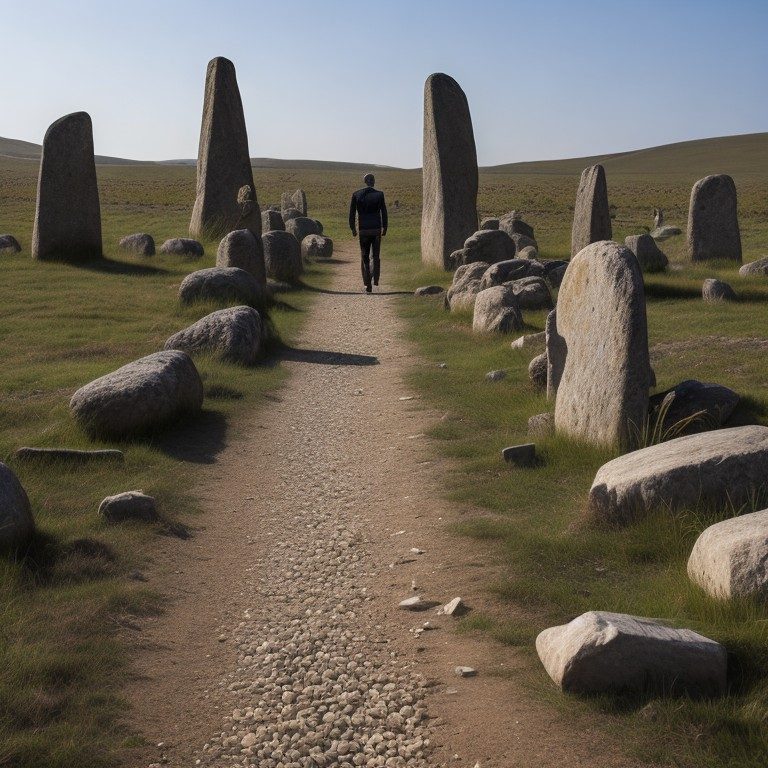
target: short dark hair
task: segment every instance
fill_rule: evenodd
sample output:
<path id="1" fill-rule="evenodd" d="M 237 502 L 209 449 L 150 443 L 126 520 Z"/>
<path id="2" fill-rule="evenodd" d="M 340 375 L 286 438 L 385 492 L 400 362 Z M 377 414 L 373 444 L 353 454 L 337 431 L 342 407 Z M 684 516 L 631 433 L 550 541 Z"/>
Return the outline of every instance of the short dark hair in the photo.
<path id="1" fill-rule="evenodd" d="M 373 186 L 375 183 L 375 178 L 373 174 L 371 173 L 367 173 L 364 177 L 363 179 L 364 183 L 368 186 Z"/>

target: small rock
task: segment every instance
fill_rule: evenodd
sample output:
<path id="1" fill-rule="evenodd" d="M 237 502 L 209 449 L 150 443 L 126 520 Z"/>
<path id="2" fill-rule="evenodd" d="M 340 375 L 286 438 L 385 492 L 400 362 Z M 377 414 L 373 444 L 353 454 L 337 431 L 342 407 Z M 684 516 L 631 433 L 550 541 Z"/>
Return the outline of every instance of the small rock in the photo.
<path id="1" fill-rule="evenodd" d="M 494 382 L 503 380 L 507 376 L 507 372 L 504 370 L 493 370 L 485 374 L 485 378 L 486 380 Z"/>
<path id="2" fill-rule="evenodd" d="M 508 447 L 502 450 L 502 456 L 505 461 L 523 467 L 533 466 L 536 462 L 536 455 L 535 444 L 529 443 Z"/>
<path id="3" fill-rule="evenodd" d="M 448 603 L 438 610 L 438 614 L 443 615 L 453 615 L 464 607 L 461 597 L 456 597 Z"/>
<path id="4" fill-rule="evenodd" d="M 527 423 L 529 435 L 539 437 L 545 437 L 554 433 L 554 414 L 548 411 L 547 413 L 537 414 L 530 417 Z"/>
<path id="5" fill-rule="evenodd" d="M 702 298 L 706 301 L 737 301 L 737 295 L 729 284 L 719 280 L 710 278 L 705 280 L 702 286 Z"/>
<path id="6" fill-rule="evenodd" d="M 541 389 L 546 388 L 547 380 L 548 361 L 546 351 L 532 359 L 529 365 L 528 370 L 529 378 L 537 388 Z"/>
<path id="7" fill-rule="evenodd" d="M 510 343 L 510 347 L 513 349 L 525 349 L 533 347 L 541 347 L 545 344 L 546 338 L 546 333 L 544 331 L 534 334 L 527 334 L 519 337 Z"/>
<path id="8" fill-rule="evenodd" d="M 473 668 L 468 666 L 457 666 L 454 671 L 457 676 L 462 677 L 472 677 L 477 675 L 477 671 Z"/>
<path id="9" fill-rule="evenodd" d="M 410 552 L 414 554 L 419 555 L 424 554 L 424 550 L 415 547 L 410 549 Z"/>
<path id="10" fill-rule="evenodd" d="M 415 296 L 419 297 L 442 294 L 445 293 L 445 289 L 443 287 L 436 285 L 431 285 L 427 286 L 418 287 L 414 292 Z"/>
<path id="11" fill-rule="evenodd" d="M 141 491 L 132 491 L 105 498 L 99 506 L 99 515 L 103 517 L 109 522 L 114 523 L 129 520 L 138 520 L 146 522 L 153 522 L 158 518 L 155 498 L 145 494 Z"/>
<path id="12" fill-rule="evenodd" d="M 21 252 L 21 247 L 17 239 L 13 236 L 9 234 L 2 234 L 0 237 L 0 254 L 12 254 Z"/>
<path id="13" fill-rule="evenodd" d="M 189 238 L 173 238 L 165 241 L 160 247 L 159 252 L 165 254 L 183 255 L 197 257 L 202 257 L 204 254 L 204 249 L 202 245 L 199 241 Z"/>
<path id="14" fill-rule="evenodd" d="M 123 237 L 119 242 L 120 249 L 143 256 L 154 256 L 156 251 L 155 242 L 151 235 L 144 233 L 136 233 Z"/>
<path id="15" fill-rule="evenodd" d="M 405 610 L 418 610 L 422 609 L 425 605 L 425 603 L 420 595 L 417 595 L 400 601 L 398 607 Z"/>

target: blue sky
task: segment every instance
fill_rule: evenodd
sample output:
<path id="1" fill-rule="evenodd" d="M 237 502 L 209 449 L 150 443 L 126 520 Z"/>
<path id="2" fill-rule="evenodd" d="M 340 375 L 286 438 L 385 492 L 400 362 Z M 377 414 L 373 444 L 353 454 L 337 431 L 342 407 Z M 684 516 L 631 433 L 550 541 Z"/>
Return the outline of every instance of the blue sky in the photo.
<path id="1" fill-rule="evenodd" d="M 348 2 L 340 0 L 103 1 L 74 0 L 25 2 L 0 0 L 3 39 L 0 135 L 40 142 L 47 126 L 60 115 L 81 109 L 92 113 L 97 153 L 145 159 L 196 157 L 205 68 L 210 57 L 223 54 L 234 61 L 243 98 L 252 156 L 359 161 L 413 167 L 421 164 L 423 79 L 441 70 L 455 77 L 469 96 L 480 164 L 597 154 L 704 137 L 768 130 L 768 0 L 675 0 L 613 1 L 387 0 Z"/>

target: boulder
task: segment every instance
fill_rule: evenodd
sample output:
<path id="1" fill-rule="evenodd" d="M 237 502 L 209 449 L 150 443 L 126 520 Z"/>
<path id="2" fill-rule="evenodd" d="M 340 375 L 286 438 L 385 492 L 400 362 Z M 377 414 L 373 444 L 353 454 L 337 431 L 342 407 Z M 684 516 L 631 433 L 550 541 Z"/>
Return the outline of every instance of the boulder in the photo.
<path id="1" fill-rule="evenodd" d="M 418 297 L 437 295 L 445 293 L 445 289 L 441 286 L 435 285 L 425 286 L 419 287 L 414 291 L 414 295 Z"/>
<path id="2" fill-rule="evenodd" d="M 232 230 L 249 229 L 256 238 L 261 237 L 261 215 L 255 189 L 242 103 L 233 62 L 223 57 L 216 57 L 210 61 L 207 68 L 197 167 L 196 197 L 189 228 L 190 235 L 197 239 L 221 237 Z"/>
<path id="3" fill-rule="evenodd" d="M 603 166 L 598 164 L 585 169 L 582 173 L 577 193 L 572 230 L 571 257 L 575 256 L 584 248 L 592 243 L 612 239 L 612 230 L 605 172 Z"/>
<path id="4" fill-rule="evenodd" d="M 530 225 L 523 221 L 519 212 L 515 211 L 511 211 L 500 218 L 499 223 L 499 229 L 503 230 L 511 237 L 517 234 L 522 235 L 535 243 L 534 230 Z"/>
<path id="5" fill-rule="evenodd" d="M 546 274 L 546 276 L 553 288 L 559 288 L 565 275 L 567 268 L 567 263 L 550 270 Z"/>
<path id="6" fill-rule="evenodd" d="M 261 306 L 265 303 L 266 293 L 265 286 L 254 278 L 252 274 L 242 269 L 233 267 L 215 267 L 195 271 L 186 276 L 179 287 L 179 298 L 182 303 L 187 304 L 199 301 L 205 301 L 221 303 L 236 302 L 257 306 Z"/>
<path id="7" fill-rule="evenodd" d="M 182 414 L 201 410 L 203 399 L 203 385 L 197 370 L 189 355 L 181 351 L 161 351 L 137 360 L 93 381 L 77 390 L 70 400 L 70 408 L 76 421 L 90 436 L 105 438 L 123 438 L 151 431 L 178 418 Z"/>
<path id="8" fill-rule="evenodd" d="M 702 298 L 706 301 L 736 301 L 737 297 L 736 293 L 728 283 L 715 279 L 705 279 L 702 285 Z"/>
<path id="9" fill-rule="evenodd" d="M 287 222 L 296 218 L 302 217 L 302 213 L 298 209 L 291 207 L 282 210 L 282 217 L 285 225 Z"/>
<path id="10" fill-rule="evenodd" d="M 648 349 L 646 313 L 642 273 L 635 255 L 625 247 L 611 241 L 600 241 L 587 246 L 572 258 L 559 291 L 556 327 L 568 351 L 557 391 L 555 410 L 557 432 L 597 445 L 627 448 L 633 443 L 638 431 L 644 427 L 647 415 L 650 365 Z"/>
<path id="11" fill-rule="evenodd" d="M 477 228 L 478 171 L 476 150 L 471 118 L 466 96 L 456 81 L 447 75 L 438 72 L 427 77 L 424 92 L 423 172 L 423 202 L 421 228 L 421 255 L 424 263 L 446 269 L 452 268 L 449 258 Z"/>
<path id="12" fill-rule="evenodd" d="M 537 246 L 528 244 L 530 245 L 522 245 L 516 253 L 517 258 L 531 260 L 537 259 L 538 253 Z"/>
<path id="13" fill-rule="evenodd" d="M 230 232 L 222 238 L 217 250 L 216 267 L 222 267 L 239 268 L 248 272 L 263 286 L 266 282 L 266 270 L 261 236 L 257 238 L 249 229 L 241 229 Z"/>
<path id="14" fill-rule="evenodd" d="M 304 238 L 301 243 L 301 252 L 302 256 L 305 261 L 315 261 L 319 259 L 327 259 L 332 257 L 333 253 L 333 242 L 330 238 L 317 234 L 313 234 Z"/>
<path id="15" fill-rule="evenodd" d="M 531 416 L 528 420 L 527 425 L 527 430 L 529 435 L 537 437 L 547 437 L 554 433 L 554 414 L 548 412 Z"/>
<path id="16" fill-rule="evenodd" d="M 522 467 L 528 467 L 535 466 L 538 461 L 536 453 L 535 444 L 529 443 L 509 447 L 502 449 L 502 457 L 505 462 Z"/>
<path id="17" fill-rule="evenodd" d="M 304 270 L 301 252 L 301 246 L 295 236 L 290 231 L 271 231 L 262 236 L 267 273 L 269 277 L 279 281 L 296 282 Z"/>
<path id="18" fill-rule="evenodd" d="M 549 676 L 563 691 L 579 694 L 596 694 L 612 692 L 659 690 L 664 693 L 708 695 L 725 693 L 728 652 L 722 645 L 691 630 L 669 627 L 656 620 L 602 611 L 589 611 L 565 625 L 548 628 L 536 638 L 536 650 Z"/>
<path id="19" fill-rule="evenodd" d="M 768 427 L 751 425 L 717 430 L 684 436 L 632 452 L 608 462 L 598 470 L 589 493 L 589 509 L 595 518 L 611 524 L 627 524 L 654 510 L 667 510 L 671 512 L 687 509 L 700 511 L 709 510 L 739 509 L 768 489 Z"/>
<path id="20" fill-rule="evenodd" d="M 768 509 L 728 519 L 710 526 L 703 531 L 695 543 L 688 561 L 687 571 L 690 578 L 712 596 L 719 599 L 746 598 L 757 598 L 764 602 L 768 596 Z"/>
<path id="21" fill-rule="evenodd" d="M 495 230 L 499 229 L 499 218 L 487 217 L 480 222 L 480 230 Z"/>
<path id="22" fill-rule="evenodd" d="M 9 234 L 2 234 L 0 237 L 0 254 L 13 254 L 21 252 L 21 247 L 17 239 L 13 236 Z"/>
<path id="23" fill-rule="evenodd" d="M 546 352 L 538 355 L 531 360 L 528 367 L 528 374 L 530 379 L 538 389 L 543 389 L 547 387 L 547 357 Z"/>
<path id="24" fill-rule="evenodd" d="M 150 235 L 145 233 L 135 233 L 121 238 L 119 242 L 119 248 L 123 250 L 143 256 L 151 256 L 155 255 L 156 251 L 154 238 Z"/>
<path id="25" fill-rule="evenodd" d="M 668 265 L 668 260 L 666 256 L 658 247 L 654 239 L 648 234 L 642 234 L 625 237 L 625 246 L 634 253 L 640 265 L 641 269 L 644 273 L 652 273 L 664 271 Z"/>
<path id="26" fill-rule="evenodd" d="M 264 233 L 275 230 L 285 231 L 285 225 L 281 212 L 269 209 L 262 212 L 262 232 Z"/>
<path id="27" fill-rule="evenodd" d="M 687 238 L 686 243 L 689 257 L 693 261 L 713 259 L 728 259 L 741 262 L 742 258 L 741 242 L 737 211 L 737 196 L 735 184 L 730 176 L 722 174 L 708 176 L 696 182 L 692 188 L 689 211 Z"/>
<path id="28" fill-rule="evenodd" d="M 91 117 L 85 112 L 78 112 L 61 117 L 49 127 L 44 137 L 41 156 L 32 242 L 32 257 L 39 260 L 51 259 L 80 262 L 102 257 L 102 235 L 99 198 L 94 157 Z"/>
<path id="29" fill-rule="evenodd" d="M 170 337 L 163 346 L 167 350 L 181 350 L 191 354 L 199 353 L 212 354 L 229 361 L 247 365 L 254 364 L 260 355 L 264 333 L 264 328 L 260 314 L 256 309 L 248 306 L 235 306 L 216 311 L 206 316 Z"/>
<path id="30" fill-rule="evenodd" d="M 728 420 L 739 403 L 739 396 L 729 388 L 717 384 L 705 383 L 695 380 L 685 380 L 671 389 L 652 395 L 649 400 L 649 410 L 651 424 L 656 423 L 663 405 L 667 401 L 668 405 L 665 412 L 663 427 L 668 429 L 697 414 L 701 414 L 680 434 L 704 431 L 722 427 Z"/>
<path id="31" fill-rule="evenodd" d="M 531 262 L 524 259 L 509 259 L 493 264 L 487 268 L 483 274 L 481 283 L 482 289 L 498 285 L 527 276 L 530 272 L 531 266 Z"/>
<path id="32" fill-rule="evenodd" d="M 545 344 L 545 332 L 539 332 L 539 333 L 523 335 L 511 342 L 510 347 L 513 349 L 520 349 L 539 348 Z"/>
<path id="33" fill-rule="evenodd" d="M 302 216 L 308 216 L 308 211 L 306 193 L 301 189 L 297 189 L 291 196 L 291 200 L 295 208 L 300 212 Z"/>
<path id="34" fill-rule="evenodd" d="M 309 235 L 319 235 L 320 231 L 316 221 L 307 217 L 301 216 L 286 220 L 286 231 L 294 236 L 299 244 Z"/>
<path id="35" fill-rule="evenodd" d="M 316 219 L 312 220 L 314 221 L 317 227 L 317 234 L 322 235 L 323 235 L 323 226 L 322 222 Z"/>
<path id="36" fill-rule="evenodd" d="M 488 266 L 485 262 L 476 262 L 459 267 L 454 274 L 453 281 L 446 294 L 445 303 L 446 307 L 452 311 L 456 311 L 460 309 L 472 309 L 474 305 L 476 296 L 481 289 L 482 277 Z"/>
<path id="37" fill-rule="evenodd" d="M 463 249 L 463 264 L 478 262 L 483 262 L 491 264 L 512 259 L 515 254 L 515 246 L 511 239 L 503 232 L 499 230 L 481 230 L 473 234 L 465 241 Z"/>
<path id="38" fill-rule="evenodd" d="M 507 371 L 502 369 L 497 369 L 488 372 L 485 374 L 485 378 L 487 381 L 496 382 L 503 380 L 507 377 Z"/>
<path id="39" fill-rule="evenodd" d="M 508 236 L 515 243 L 516 253 L 521 254 L 526 249 L 533 249 L 536 253 L 532 255 L 530 250 L 524 252 L 526 254 L 519 257 L 524 258 L 534 258 L 538 253 L 538 244 L 535 240 L 521 233 L 514 233 Z"/>
<path id="40" fill-rule="evenodd" d="M 672 237 L 677 236 L 682 234 L 682 230 L 678 227 L 669 225 L 665 225 L 654 229 L 649 235 L 656 241 L 663 241 Z"/>
<path id="41" fill-rule="evenodd" d="M 548 314 L 545 326 L 545 338 L 547 365 L 546 394 L 548 400 L 555 399 L 565 365 L 567 353 L 567 346 L 562 336 L 558 333 L 556 309 L 554 309 Z"/>
<path id="42" fill-rule="evenodd" d="M 30 540 L 35 530 L 35 526 L 30 503 L 27 495 L 23 487 L 13 471 L 4 463 L 0 462 L 0 549 L 7 550 L 22 546 Z"/>
<path id="43" fill-rule="evenodd" d="M 157 507 L 155 499 L 139 490 L 122 493 L 107 497 L 101 502 L 98 511 L 99 515 L 104 518 L 107 522 L 114 523 L 129 521 L 154 522 L 158 519 Z"/>
<path id="44" fill-rule="evenodd" d="M 281 199 L 280 210 L 283 214 L 290 209 L 296 210 L 295 205 L 292 199 L 292 193 L 288 192 L 283 192 L 281 195 Z M 298 215 L 301 215 L 301 212 L 298 212 Z"/>
<path id="45" fill-rule="evenodd" d="M 531 276 L 515 280 L 507 284 L 512 288 L 517 298 L 521 309 L 526 310 L 552 309 L 553 305 L 552 297 L 549 289 L 543 277 Z"/>
<path id="46" fill-rule="evenodd" d="M 204 247 L 199 241 L 189 238 L 173 238 L 165 241 L 160 247 L 159 252 L 165 254 L 188 256 L 198 258 L 204 256 Z"/>
<path id="47" fill-rule="evenodd" d="M 739 275 L 744 277 L 755 276 L 768 276 L 768 255 L 753 262 L 745 264 L 739 268 Z"/>
<path id="48" fill-rule="evenodd" d="M 478 292 L 474 305 L 473 332 L 498 332 L 505 333 L 522 330 L 523 320 L 518 301 L 512 289 L 507 286 L 495 286 Z"/>

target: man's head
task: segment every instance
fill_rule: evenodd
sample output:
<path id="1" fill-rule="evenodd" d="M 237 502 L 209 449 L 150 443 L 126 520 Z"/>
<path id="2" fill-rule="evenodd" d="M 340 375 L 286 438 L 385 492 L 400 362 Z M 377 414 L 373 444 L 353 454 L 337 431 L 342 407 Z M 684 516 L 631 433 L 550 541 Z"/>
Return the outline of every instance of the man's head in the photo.
<path id="1" fill-rule="evenodd" d="M 363 180 L 365 185 L 369 187 L 373 187 L 375 183 L 375 178 L 373 174 L 369 173 L 364 176 Z"/>

